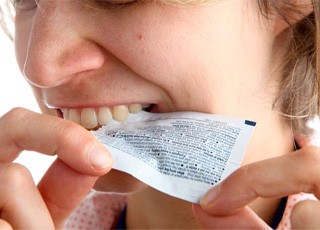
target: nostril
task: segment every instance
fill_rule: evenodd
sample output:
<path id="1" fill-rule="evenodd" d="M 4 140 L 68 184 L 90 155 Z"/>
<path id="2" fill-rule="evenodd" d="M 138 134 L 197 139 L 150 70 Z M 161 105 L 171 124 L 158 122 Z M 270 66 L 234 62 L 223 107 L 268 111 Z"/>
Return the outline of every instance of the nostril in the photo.
<path id="1" fill-rule="evenodd" d="M 57 86 L 70 81 L 80 75 L 90 73 L 99 69 L 104 65 L 105 57 L 103 52 L 100 47 L 89 41 L 82 41 L 77 44 L 69 45 L 64 45 L 51 51 L 50 48 L 46 47 L 42 50 L 30 51 L 26 60 L 24 68 L 24 74 L 29 83 L 40 88 L 49 88 Z"/>

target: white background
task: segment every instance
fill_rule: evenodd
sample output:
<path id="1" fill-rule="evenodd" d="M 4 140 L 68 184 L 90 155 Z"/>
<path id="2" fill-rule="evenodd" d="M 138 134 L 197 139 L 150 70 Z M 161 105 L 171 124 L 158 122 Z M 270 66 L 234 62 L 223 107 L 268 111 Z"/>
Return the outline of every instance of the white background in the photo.
<path id="1" fill-rule="evenodd" d="M 31 88 L 22 76 L 16 64 L 14 50 L 12 41 L 8 38 L 0 28 L 0 117 L 14 107 L 22 107 L 27 108 L 31 110 L 39 112 L 39 109 L 35 100 L 33 96 Z M 32 174 L 36 183 L 38 182 L 46 170 L 54 159 L 54 157 L 50 157 L 42 155 L 32 152 L 28 152 L 24 151 L 18 158 L 16 162 L 20 163 L 28 167 Z"/>

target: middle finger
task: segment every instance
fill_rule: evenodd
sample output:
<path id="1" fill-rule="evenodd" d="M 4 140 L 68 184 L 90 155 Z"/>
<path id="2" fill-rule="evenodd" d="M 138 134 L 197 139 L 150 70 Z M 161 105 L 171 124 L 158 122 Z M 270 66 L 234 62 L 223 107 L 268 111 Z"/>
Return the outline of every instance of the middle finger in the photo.
<path id="1" fill-rule="evenodd" d="M 54 229 L 54 225 L 52 221 L 48 210 L 37 188 L 34 183 L 31 175 L 27 169 L 21 165 L 8 163 L 0 163 L 0 202 L 1 218 L 8 222 L 14 229 Z"/>

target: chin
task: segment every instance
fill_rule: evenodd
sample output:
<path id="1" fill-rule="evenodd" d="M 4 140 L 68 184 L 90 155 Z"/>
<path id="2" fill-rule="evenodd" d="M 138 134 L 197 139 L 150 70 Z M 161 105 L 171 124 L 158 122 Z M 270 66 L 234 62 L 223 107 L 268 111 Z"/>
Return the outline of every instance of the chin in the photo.
<path id="1" fill-rule="evenodd" d="M 109 173 L 99 178 L 95 184 L 93 188 L 98 191 L 105 192 L 126 193 L 131 193 L 136 192 L 148 187 L 149 186 L 145 184 L 134 177 L 126 173 L 116 170 L 112 169 Z"/>

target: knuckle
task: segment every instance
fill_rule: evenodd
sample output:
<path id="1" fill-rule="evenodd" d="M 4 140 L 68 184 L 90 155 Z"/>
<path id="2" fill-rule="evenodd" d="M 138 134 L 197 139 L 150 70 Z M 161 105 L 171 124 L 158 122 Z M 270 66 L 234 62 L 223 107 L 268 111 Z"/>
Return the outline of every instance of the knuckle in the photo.
<path id="1" fill-rule="evenodd" d="M 12 152 L 16 153 L 20 152 L 23 148 L 20 145 L 20 139 L 24 139 L 23 138 L 22 132 L 19 132 L 20 129 L 24 128 L 24 125 L 31 121 L 34 114 L 30 111 L 26 109 L 19 107 L 17 107 L 12 109 L 0 118 L 0 125 L 1 129 L 0 136 L 1 146 L 6 146 L 7 150 L 6 152 L 8 153 Z M 5 159 L 13 160 L 16 156 L 9 156 L 11 154 L 7 154 L 8 156 L 9 157 Z M 3 154 L 2 154 L 2 158 L 5 155 Z"/>
<path id="2" fill-rule="evenodd" d="M 0 126 L 3 131 L 5 132 L 2 132 L 10 135 L 11 134 L 10 130 L 17 124 L 17 121 L 22 121 L 20 120 L 27 121 L 31 114 L 31 111 L 28 110 L 20 107 L 17 107 L 12 109 L 1 117 L 0 122 Z"/>
<path id="3" fill-rule="evenodd" d="M 10 163 L 12 164 L 7 164 L 5 168 L 1 170 L 1 180 L 0 178 L 1 183 L 1 187 L 5 188 L 9 192 L 11 193 L 22 192 L 24 189 L 34 185 L 33 179 L 31 174 L 28 169 L 24 166 L 20 164 L 14 163 Z"/>
<path id="4" fill-rule="evenodd" d="M 8 121 L 17 121 L 17 119 L 20 119 L 24 117 L 29 111 L 26 109 L 19 107 L 17 107 L 12 109 L 4 115 L 3 118 L 4 119 Z"/>
<path id="5" fill-rule="evenodd" d="M 26 116 L 29 111 L 26 109 L 19 107 L 18 107 L 11 109 L 11 110 L 4 115 L 3 114 L 2 120 L 3 120 L 7 123 L 11 123 L 15 122 L 20 119 Z"/>

